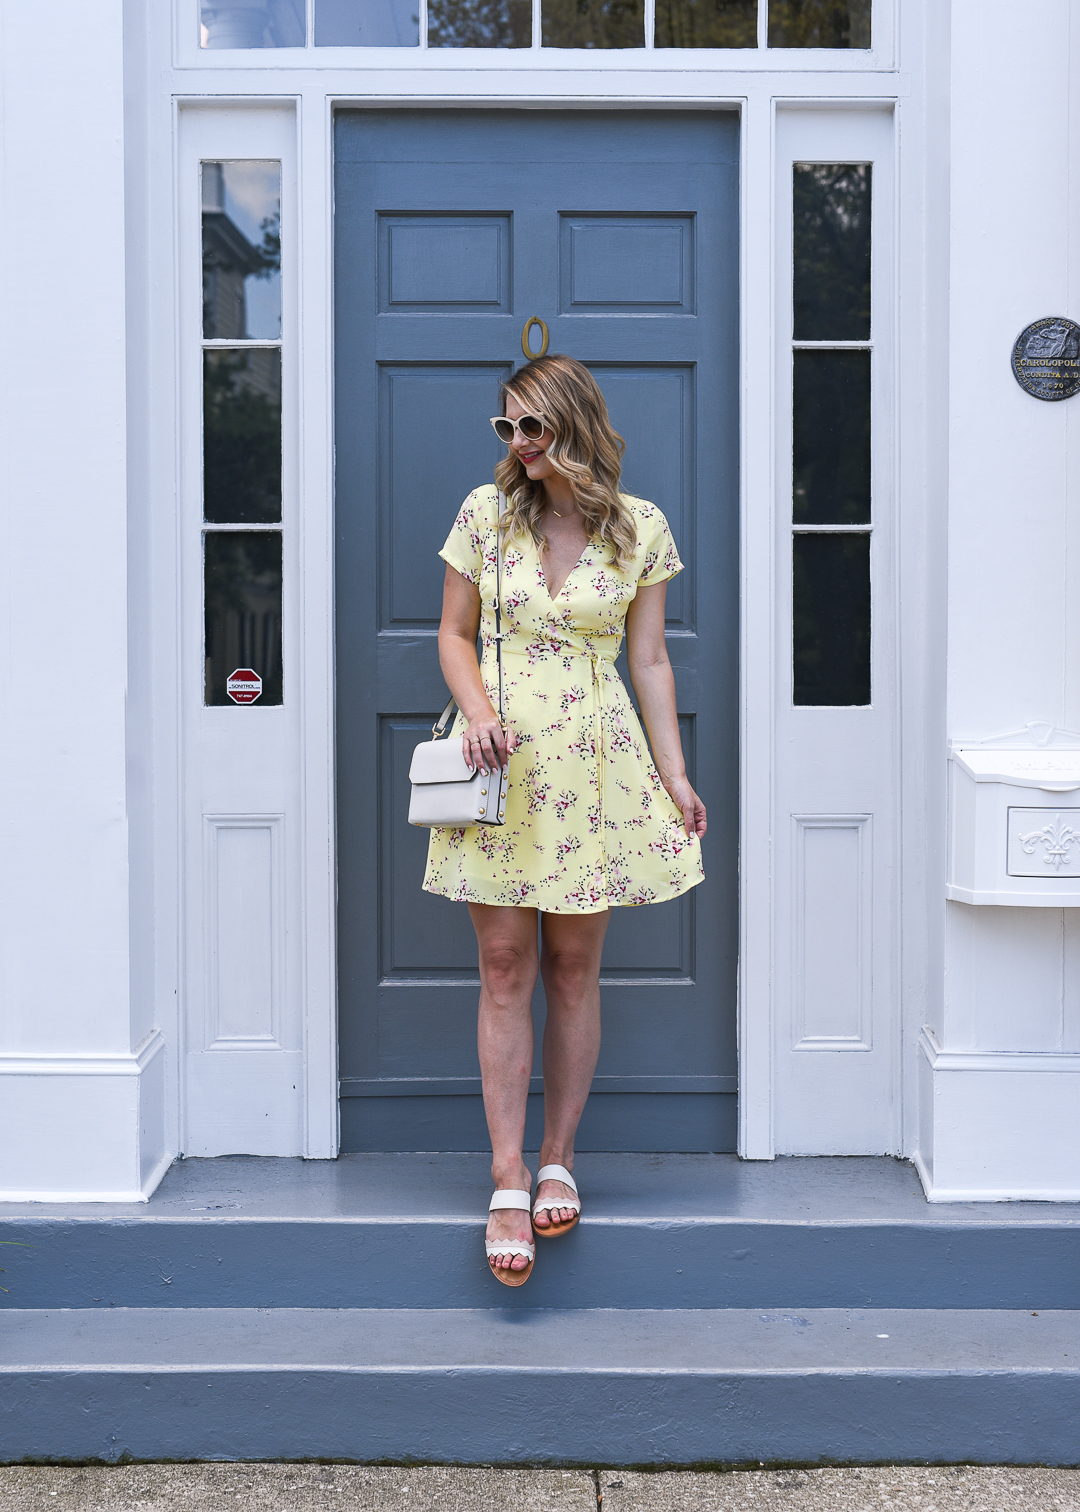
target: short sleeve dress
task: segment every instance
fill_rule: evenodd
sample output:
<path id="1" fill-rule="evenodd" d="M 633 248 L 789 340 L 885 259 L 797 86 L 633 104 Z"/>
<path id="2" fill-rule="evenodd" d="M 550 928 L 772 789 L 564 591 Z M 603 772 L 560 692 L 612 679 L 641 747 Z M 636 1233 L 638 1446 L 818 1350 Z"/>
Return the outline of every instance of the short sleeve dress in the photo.
<path id="1" fill-rule="evenodd" d="M 600 912 L 614 906 L 637 906 L 673 898 L 704 880 L 700 842 L 686 835 L 681 813 L 662 785 L 639 722 L 614 663 L 621 646 L 626 612 L 639 587 L 665 581 L 683 568 L 663 513 L 654 505 L 623 494 L 637 529 L 637 548 L 627 569 L 620 571 L 598 537 L 589 542 L 554 601 L 548 593 L 538 550 L 529 537 L 513 537 L 505 542 L 502 605 L 504 716 L 520 740 L 511 761 L 505 825 L 431 830 L 424 890 L 459 901 L 529 907 L 556 914 Z M 464 502 L 440 556 L 481 591 L 482 678 L 494 706 L 498 704 L 494 604 L 496 588 L 498 495 L 494 485 L 476 489 Z M 459 714 L 450 739 L 461 734 L 465 723 Z"/>

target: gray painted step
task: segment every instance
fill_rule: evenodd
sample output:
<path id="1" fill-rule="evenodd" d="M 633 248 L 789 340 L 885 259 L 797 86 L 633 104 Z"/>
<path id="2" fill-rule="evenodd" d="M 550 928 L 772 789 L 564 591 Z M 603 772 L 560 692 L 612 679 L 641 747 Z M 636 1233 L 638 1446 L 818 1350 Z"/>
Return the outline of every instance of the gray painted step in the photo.
<path id="1" fill-rule="evenodd" d="M 629 1464 L 922 1461 L 1075 1463 L 1080 1457 L 1080 1318 L 1075 1313 L 896 1310 L 703 1311 L 675 1310 L 267 1310 L 167 1309 L 11 1310 L 0 1321 L 0 1459 L 326 1459 Z"/>
<path id="2" fill-rule="evenodd" d="M 927 1205 L 912 1167 L 889 1158 L 792 1159 L 756 1164 L 721 1155 L 583 1155 L 577 1165 L 585 1216 L 574 1234 L 539 1246 L 537 1269 L 526 1287 L 512 1293 L 486 1274 L 481 1239 L 491 1180 L 484 1155 L 346 1155 L 334 1163 L 236 1157 L 179 1162 L 147 1205 L 4 1205 L 0 1210 L 0 1237 L 26 1245 L 2 1250 L 7 1307 L 553 1307 L 829 1307 L 1080 1308 L 1080 1205 L 1035 1203 Z"/>

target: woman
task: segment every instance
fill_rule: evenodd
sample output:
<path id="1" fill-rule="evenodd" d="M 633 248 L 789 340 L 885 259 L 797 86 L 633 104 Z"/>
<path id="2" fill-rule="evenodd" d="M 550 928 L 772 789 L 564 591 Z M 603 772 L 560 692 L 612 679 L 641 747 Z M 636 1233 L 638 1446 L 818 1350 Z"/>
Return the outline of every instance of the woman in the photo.
<path id="1" fill-rule="evenodd" d="M 699 841 L 706 831 L 705 808 L 687 781 L 677 723 L 674 684 L 664 640 L 666 581 L 683 567 L 663 515 L 654 505 L 617 492 L 623 443 L 610 424 L 604 399 L 587 368 L 567 356 L 549 355 L 530 361 L 504 385 L 504 414 L 491 421 L 509 449 L 494 475 L 508 502 L 500 521 L 497 488 L 480 487 L 464 502 L 441 554 L 447 564 L 439 639 L 441 669 L 460 710 L 457 723 L 467 764 L 486 775 L 498 763 L 510 772 L 505 827 L 432 830 L 424 889 L 467 903 L 478 940 L 481 982 L 478 1041 L 495 1185 L 485 1243 L 490 1267 L 503 1284 L 523 1285 L 534 1265 L 534 1238 L 564 1235 L 576 1222 L 581 1209 L 572 1173 L 575 1135 L 595 1070 L 600 1044 L 599 968 L 610 907 L 646 904 L 674 897 L 703 880 Z M 539 968 L 548 1000 L 543 1050 L 545 1121 L 536 1201 L 530 1217 L 530 1177 L 521 1156 L 533 1049 L 531 999 Z M 500 546 L 502 565 L 503 728 L 499 720 L 494 607 Z M 630 676 L 643 714 L 655 764 L 614 663 L 625 628 Z M 483 637 L 482 669 L 475 654 L 478 631 Z"/>

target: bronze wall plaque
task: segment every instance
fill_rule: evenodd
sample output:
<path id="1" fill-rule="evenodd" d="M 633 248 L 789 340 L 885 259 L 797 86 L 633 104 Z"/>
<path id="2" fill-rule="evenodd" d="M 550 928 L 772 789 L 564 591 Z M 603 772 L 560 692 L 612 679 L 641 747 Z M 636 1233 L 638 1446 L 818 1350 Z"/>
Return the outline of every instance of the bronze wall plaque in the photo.
<path id="1" fill-rule="evenodd" d="M 1018 382 L 1027 393 L 1040 400 L 1052 401 L 1071 397 L 1080 391 L 1080 325 L 1066 317 L 1046 317 L 1027 326 L 1016 339 L 1012 354 L 1012 370 Z"/>

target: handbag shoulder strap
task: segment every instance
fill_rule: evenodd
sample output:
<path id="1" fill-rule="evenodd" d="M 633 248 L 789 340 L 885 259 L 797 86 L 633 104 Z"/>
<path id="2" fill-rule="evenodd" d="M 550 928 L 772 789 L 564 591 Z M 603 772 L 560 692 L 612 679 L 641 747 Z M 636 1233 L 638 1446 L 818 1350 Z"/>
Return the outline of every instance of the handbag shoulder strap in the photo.
<path id="1" fill-rule="evenodd" d="M 501 584 L 504 550 L 503 536 L 499 524 L 506 505 L 505 493 L 498 489 L 497 498 L 496 523 L 497 557 L 496 566 L 496 592 L 493 606 L 496 623 L 495 641 L 498 682 L 498 713 L 500 724 L 504 724 L 503 693 L 503 674 L 501 648 L 502 635 L 501 626 Z M 457 702 L 452 696 L 432 729 L 435 739 L 442 736 Z"/>

